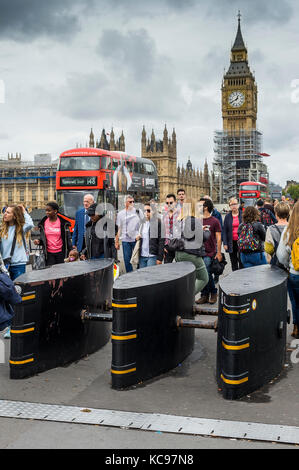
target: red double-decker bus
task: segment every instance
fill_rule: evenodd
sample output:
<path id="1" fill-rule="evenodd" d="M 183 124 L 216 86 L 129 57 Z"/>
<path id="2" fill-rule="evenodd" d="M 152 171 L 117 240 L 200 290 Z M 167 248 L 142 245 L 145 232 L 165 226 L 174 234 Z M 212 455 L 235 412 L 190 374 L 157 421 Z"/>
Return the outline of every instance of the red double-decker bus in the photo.
<path id="1" fill-rule="evenodd" d="M 259 182 L 253 181 L 247 181 L 249 182 L 244 182 L 240 183 L 239 190 L 239 198 L 240 202 L 244 202 L 244 206 L 254 206 L 258 199 L 264 199 L 267 195 L 267 188 L 266 184 Z"/>
<path id="2" fill-rule="evenodd" d="M 97 203 L 110 203 L 116 210 L 123 199 L 119 196 L 129 194 L 133 195 L 136 202 L 143 202 L 153 199 L 157 200 L 159 195 L 158 186 L 158 177 L 155 165 L 151 160 L 138 157 L 131 156 L 123 152 L 111 151 L 95 148 L 76 148 L 64 152 L 60 155 L 58 169 L 56 175 L 56 195 L 61 215 L 71 222 L 71 229 L 73 229 L 76 211 L 83 206 L 83 198 L 85 194 L 92 194 Z"/>

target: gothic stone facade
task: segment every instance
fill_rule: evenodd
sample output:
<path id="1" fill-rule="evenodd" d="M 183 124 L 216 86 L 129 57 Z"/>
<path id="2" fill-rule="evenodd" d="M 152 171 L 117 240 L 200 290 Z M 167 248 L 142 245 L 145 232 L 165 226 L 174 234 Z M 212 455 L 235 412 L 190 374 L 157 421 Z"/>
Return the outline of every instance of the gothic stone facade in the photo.
<path id="1" fill-rule="evenodd" d="M 189 158 L 186 168 L 180 167 L 177 163 L 177 145 L 175 129 L 170 138 L 165 124 L 163 134 L 163 140 L 157 140 L 153 130 L 150 139 L 147 139 L 145 128 L 143 126 L 141 142 L 141 156 L 152 160 L 157 169 L 159 181 L 160 195 L 160 202 L 165 201 L 166 195 L 172 193 L 176 194 L 178 189 L 184 189 L 188 198 L 194 198 L 198 200 L 202 195 L 210 195 L 214 201 L 217 194 L 216 186 L 217 185 L 213 174 L 209 174 L 209 171 L 207 162 L 204 163 L 204 170 L 193 169 Z"/>

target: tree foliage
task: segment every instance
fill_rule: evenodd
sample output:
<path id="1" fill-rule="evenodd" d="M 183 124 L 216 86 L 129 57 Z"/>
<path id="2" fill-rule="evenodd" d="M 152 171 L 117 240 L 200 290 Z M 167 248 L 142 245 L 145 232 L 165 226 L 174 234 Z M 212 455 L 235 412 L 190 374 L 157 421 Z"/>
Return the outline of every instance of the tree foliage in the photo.
<path id="1" fill-rule="evenodd" d="M 299 184 L 295 184 L 297 185 L 293 185 L 289 186 L 288 191 L 287 191 L 290 195 L 292 198 L 293 199 L 299 199 Z"/>

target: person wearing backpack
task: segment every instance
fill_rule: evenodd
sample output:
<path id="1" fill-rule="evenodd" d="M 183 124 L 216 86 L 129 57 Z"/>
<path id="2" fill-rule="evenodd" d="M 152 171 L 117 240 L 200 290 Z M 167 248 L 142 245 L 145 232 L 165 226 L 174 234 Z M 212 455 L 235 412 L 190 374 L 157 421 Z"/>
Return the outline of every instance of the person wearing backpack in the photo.
<path id="1" fill-rule="evenodd" d="M 243 222 L 239 225 L 238 232 L 238 238 L 237 243 L 241 261 L 244 268 L 265 264 L 267 264 L 266 257 L 264 251 L 265 231 L 263 224 L 259 220 L 259 212 L 254 206 L 247 206 L 242 215 Z"/>
<path id="2" fill-rule="evenodd" d="M 261 222 L 264 226 L 266 230 L 270 226 L 277 223 L 277 220 L 272 211 L 268 208 L 264 207 L 264 201 L 261 199 L 259 199 L 256 204 L 260 214 L 260 220 Z"/>
<path id="3" fill-rule="evenodd" d="M 283 267 L 278 261 L 276 253 L 282 233 L 288 223 L 289 213 L 290 213 L 290 209 L 289 205 L 285 202 L 280 202 L 275 207 L 275 216 L 278 222 L 272 225 L 267 229 L 265 243 L 265 251 L 270 257 L 270 264 L 278 266 Z"/>
<path id="4" fill-rule="evenodd" d="M 286 267 L 289 271 L 288 284 L 288 291 L 292 307 L 294 329 L 291 335 L 299 340 L 299 201 L 294 206 L 287 225 L 282 233 L 277 250 L 277 255 L 278 261 Z"/>

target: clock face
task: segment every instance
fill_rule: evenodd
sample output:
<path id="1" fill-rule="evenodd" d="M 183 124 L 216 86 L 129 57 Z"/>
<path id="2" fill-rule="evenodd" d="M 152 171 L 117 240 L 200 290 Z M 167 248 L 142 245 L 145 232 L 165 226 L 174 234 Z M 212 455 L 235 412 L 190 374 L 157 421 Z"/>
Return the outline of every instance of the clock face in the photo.
<path id="1" fill-rule="evenodd" d="M 232 107 L 239 107 L 243 105 L 245 101 L 245 97 L 243 93 L 240 91 L 234 91 L 229 95 L 228 102 Z"/>

